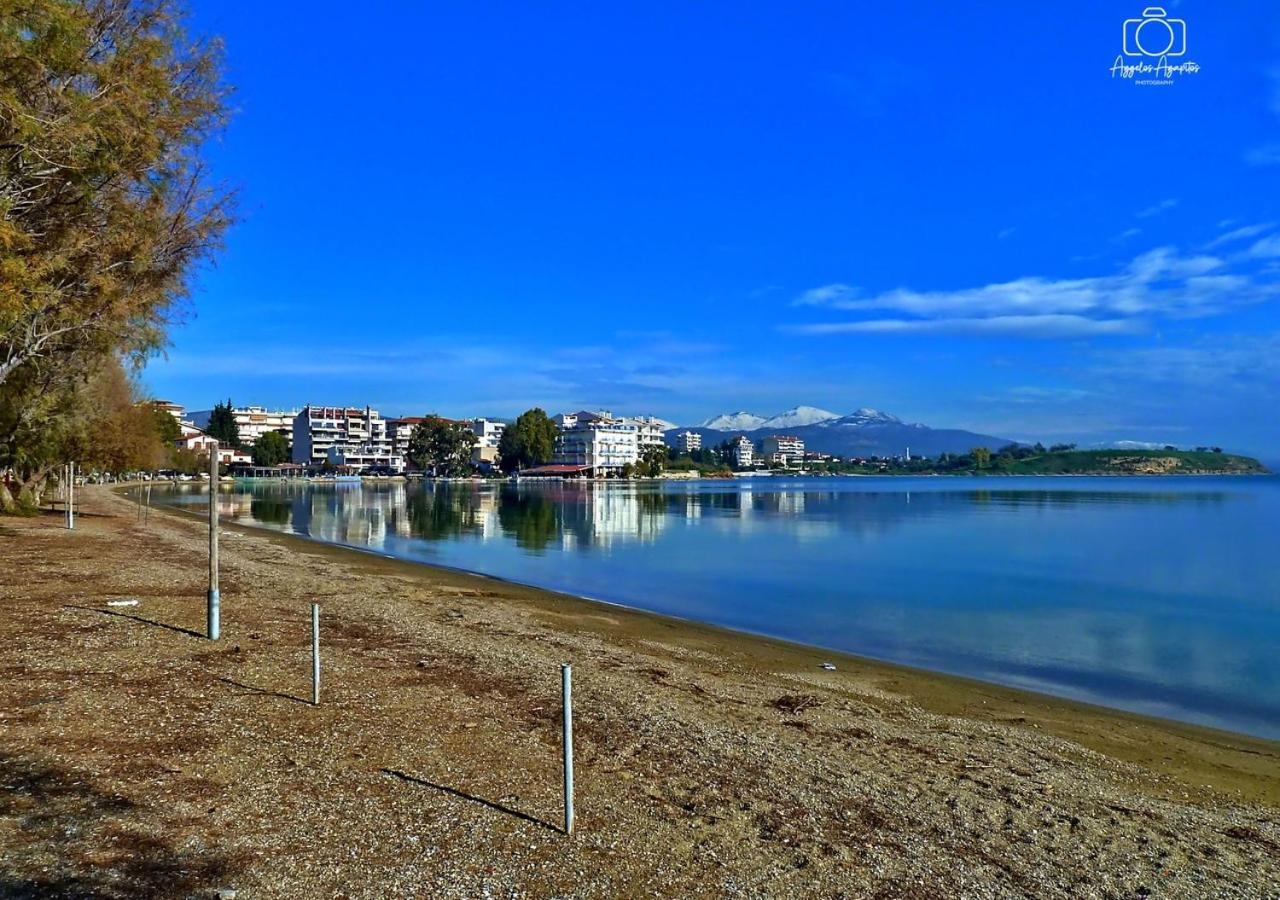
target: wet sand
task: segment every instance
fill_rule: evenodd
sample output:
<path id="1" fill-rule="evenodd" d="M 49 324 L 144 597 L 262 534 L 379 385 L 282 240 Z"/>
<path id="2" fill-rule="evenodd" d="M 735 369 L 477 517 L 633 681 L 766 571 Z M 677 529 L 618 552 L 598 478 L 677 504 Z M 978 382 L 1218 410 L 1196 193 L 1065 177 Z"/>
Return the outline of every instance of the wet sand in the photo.
<path id="1" fill-rule="evenodd" d="M 222 540 L 223 639 L 204 641 L 205 535 L 197 516 L 154 509 L 144 529 L 128 500 L 92 487 L 74 533 L 55 516 L 0 520 L 1 765 L 8 789 L 0 817 L 0 895 L 174 896 L 232 886 L 247 896 L 788 896 L 1257 896 L 1280 890 L 1280 744 L 821 651 L 231 525 Z M 579 833 L 559 835 L 559 669 L 562 660 L 574 663 Z M 322 705 L 309 706 L 309 604 L 322 603 L 325 673 Z M 141 601 L 134 608 L 105 605 L 123 597 Z"/>

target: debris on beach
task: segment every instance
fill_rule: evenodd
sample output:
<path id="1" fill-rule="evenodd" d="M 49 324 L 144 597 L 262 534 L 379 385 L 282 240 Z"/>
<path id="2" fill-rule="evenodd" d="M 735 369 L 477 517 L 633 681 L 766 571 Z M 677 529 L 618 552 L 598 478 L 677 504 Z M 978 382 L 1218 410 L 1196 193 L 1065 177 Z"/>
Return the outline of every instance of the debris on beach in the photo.
<path id="1" fill-rule="evenodd" d="M 131 607 L 139 605 L 140 601 L 136 599 L 124 599 L 122 600 L 114 600 L 106 602 L 108 607 Z"/>
<path id="2" fill-rule="evenodd" d="M 824 662 L 821 664 L 821 668 L 828 671 L 835 671 L 836 667 L 833 663 L 829 662 Z"/>

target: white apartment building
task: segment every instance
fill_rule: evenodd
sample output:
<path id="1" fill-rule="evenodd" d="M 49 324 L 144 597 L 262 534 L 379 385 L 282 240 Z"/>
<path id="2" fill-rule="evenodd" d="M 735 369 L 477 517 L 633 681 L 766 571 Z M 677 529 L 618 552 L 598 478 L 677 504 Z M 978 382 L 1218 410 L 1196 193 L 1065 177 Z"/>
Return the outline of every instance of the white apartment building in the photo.
<path id="1" fill-rule="evenodd" d="M 685 431 L 678 436 L 678 448 L 683 452 L 689 453 L 702 448 L 702 436 L 699 432 Z"/>
<path id="2" fill-rule="evenodd" d="M 750 468 L 754 462 L 754 447 L 752 441 L 744 435 L 740 435 L 732 441 L 731 446 L 734 458 L 734 463 L 737 468 Z"/>
<path id="3" fill-rule="evenodd" d="M 583 412 L 557 415 L 555 419 L 561 427 L 557 440 L 554 462 L 561 465 L 584 466 L 596 475 L 617 474 L 625 465 L 634 465 L 639 459 L 638 425 L 633 421 L 612 418 L 603 412 Z"/>
<path id="4" fill-rule="evenodd" d="M 662 420 L 649 416 L 632 417 L 620 420 L 636 426 L 637 442 L 640 453 L 653 446 L 665 446 L 664 433 L 667 423 Z"/>
<path id="5" fill-rule="evenodd" d="M 404 457 L 395 452 L 387 421 L 371 408 L 307 406 L 298 412 L 293 421 L 292 461 L 306 465 L 320 465 L 327 461 L 333 465 L 354 468 L 373 466 L 386 467 L 397 472 L 404 470 Z"/>
<path id="6" fill-rule="evenodd" d="M 766 461 L 772 464 L 788 467 L 793 463 L 802 463 L 805 455 L 804 446 L 804 441 L 798 437 L 785 435 L 771 435 L 764 438 L 763 443 L 763 451 Z"/>
<path id="7" fill-rule="evenodd" d="M 386 420 L 387 433 L 391 441 L 393 454 L 397 455 L 404 459 L 408 459 L 409 440 L 413 430 L 417 425 L 426 421 L 426 417 L 418 416 L 411 416 Z"/>
<path id="8" fill-rule="evenodd" d="M 248 445 L 255 443 L 258 438 L 270 431 L 281 433 L 288 442 L 292 440 L 293 426 L 298 410 L 269 410 L 260 406 L 248 406 L 246 407 L 233 407 L 232 414 L 237 425 L 239 437 L 242 443 Z M 213 410 L 202 410 L 191 413 L 190 420 L 200 429 L 207 429 Z"/>
<path id="9" fill-rule="evenodd" d="M 505 422 L 480 417 L 471 420 L 469 424 L 477 439 L 477 448 L 497 448 L 506 427 Z"/>

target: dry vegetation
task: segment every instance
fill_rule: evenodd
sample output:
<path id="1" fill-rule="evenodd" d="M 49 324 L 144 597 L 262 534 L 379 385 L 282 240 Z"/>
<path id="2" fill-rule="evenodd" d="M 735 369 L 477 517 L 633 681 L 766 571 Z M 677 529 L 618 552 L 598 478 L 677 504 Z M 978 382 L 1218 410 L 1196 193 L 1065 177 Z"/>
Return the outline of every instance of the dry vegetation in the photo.
<path id="1" fill-rule="evenodd" d="M 262 533 L 227 528 L 223 542 L 224 633 L 217 645 L 204 640 L 204 532 L 198 519 L 155 512 L 144 530 L 127 500 L 89 488 L 85 513 L 71 533 L 54 517 L 0 520 L 0 780 L 0 897 L 212 896 L 222 887 L 246 897 L 530 896 L 1259 897 L 1280 891 L 1280 751 L 1275 744 L 1133 717 L 847 658 L 832 672 L 818 667 L 828 655 Z M 558 663 L 575 662 L 579 833 L 559 834 Z M 310 707 L 307 606 L 321 602 L 326 660 L 323 704 Z M 120 598 L 137 598 L 137 607 L 107 607 Z"/>

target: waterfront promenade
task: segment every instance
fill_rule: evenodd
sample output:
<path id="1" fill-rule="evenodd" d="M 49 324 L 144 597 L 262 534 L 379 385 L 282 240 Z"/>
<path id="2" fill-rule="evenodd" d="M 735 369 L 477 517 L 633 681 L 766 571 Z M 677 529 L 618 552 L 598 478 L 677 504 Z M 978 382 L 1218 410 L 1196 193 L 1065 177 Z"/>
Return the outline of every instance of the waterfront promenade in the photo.
<path id="1" fill-rule="evenodd" d="M 131 502 L 103 488 L 87 488 L 74 532 L 54 516 L 0 519 L 0 765 L 6 790 L 0 803 L 0 896 L 211 896 L 221 887 L 249 896 L 773 896 L 997 897 L 1260 896 L 1280 883 L 1280 748 L 1274 743 L 1168 723 L 762 640 L 271 534 L 228 526 L 222 537 L 222 640 L 204 640 L 205 530 L 199 517 L 153 509 L 144 528 Z M 578 833 L 559 834 L 559 663 L 574 662 Z M 323 704 L 309 705 L 309 603 L 321 603 L 325 667 Z"/>

